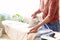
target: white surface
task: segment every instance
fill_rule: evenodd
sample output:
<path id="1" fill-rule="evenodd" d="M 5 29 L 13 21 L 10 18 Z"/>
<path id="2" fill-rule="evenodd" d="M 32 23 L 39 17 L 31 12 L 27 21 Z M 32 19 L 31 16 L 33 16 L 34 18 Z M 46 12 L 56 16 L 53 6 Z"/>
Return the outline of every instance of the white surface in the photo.
<path id="1" fill-rule="evenodd" d="M 60 32 L 55 32 L 55 35 L 56 39 L 60 40 Z"/>
<path id="2" fill-rule="evenodd" d="M 27 32 L 31 29 L 27 27 L 29 27 L 29 24 L 24 23 L 15 21 L 7 20 L 6 20 L 1 23 L 4 25 L 6 25 L 11 28 L 15 29 L 19 31 L 19 30 L 22 31 L 23 31 Z"/>
<path id="3" fill-rule="evenodd" d="M 3 28 L 0 28 L 0 38 L 2 35 Z"/>

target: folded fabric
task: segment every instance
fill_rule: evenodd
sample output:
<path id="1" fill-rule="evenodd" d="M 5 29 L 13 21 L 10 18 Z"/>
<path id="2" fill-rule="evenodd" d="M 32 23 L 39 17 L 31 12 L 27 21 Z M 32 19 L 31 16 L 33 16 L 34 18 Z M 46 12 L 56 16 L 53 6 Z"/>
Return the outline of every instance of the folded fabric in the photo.
<path id="1" fill-rule="evenodd" d="M 41 38 L 42 35 L 50 35 L 50 33 L 53 34 L 52 31 L 48 31 L 50 32 L 41 33 L 37 34 L 35 38 Z M 44 31 L 43 30 L 43 32 L 44 32 Z"/>

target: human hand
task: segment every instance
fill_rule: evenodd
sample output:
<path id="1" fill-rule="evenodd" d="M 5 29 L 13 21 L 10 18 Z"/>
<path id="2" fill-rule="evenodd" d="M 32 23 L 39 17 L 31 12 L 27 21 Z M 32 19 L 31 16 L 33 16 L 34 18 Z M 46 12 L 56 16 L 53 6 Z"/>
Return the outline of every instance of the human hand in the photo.
<path id="1" fill-rule="evenodd" d="M 31 29 L 28 33 L 28 34 L 32 33 L 36 33 L 38 29 L 39 28 L 35 27 Z"/>
<path id="2" fill-rule="evenodd" d="M 36 14 L 34 12 L 34 15 L 33 13 L 31 17 L 33 18 L 37 18 Z"/>

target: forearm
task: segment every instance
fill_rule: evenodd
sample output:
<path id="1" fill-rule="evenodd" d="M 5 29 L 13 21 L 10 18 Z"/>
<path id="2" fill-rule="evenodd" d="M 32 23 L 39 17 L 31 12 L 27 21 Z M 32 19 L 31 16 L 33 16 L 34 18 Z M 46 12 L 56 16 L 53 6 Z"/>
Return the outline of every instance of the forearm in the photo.
<path id="1" fill-rule="evenodd" d="M 43 18 L 43 21 L 37 25 L 38 27 L 38 28 L 43 25 L 50 22 L 54 17 L 55 14 L 58 7 L 57 2 L 57 0 L 53 1 L 55 0 L 51 0 L 51 2 L 49 6 L 49 9 L 48 14 L 44 20 Z"/>
<path id="2" fill-rule="evenodd" d="M 46 18 L 41 21 L 43 22 L 41 22 L 36 25 L 37 27 L 38 28 L 45 24 L 50 22 L 50 19 L 48 15 Z"/>

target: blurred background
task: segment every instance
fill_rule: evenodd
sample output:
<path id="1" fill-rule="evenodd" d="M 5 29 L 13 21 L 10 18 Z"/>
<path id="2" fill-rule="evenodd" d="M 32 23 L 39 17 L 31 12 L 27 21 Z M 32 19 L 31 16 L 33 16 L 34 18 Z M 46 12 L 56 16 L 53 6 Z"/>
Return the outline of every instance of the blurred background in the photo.
<path id="1" fill-rule="evenodd" d="M 0 0 L 0 14 L 5 14 L 12 15 L 17 13 L 24 16 L 30 16 L 33 12 L 34 14 L 34 10 L 35 12 L 39 7 L 39 2 L 41 1 L 37 0 Z"/>

